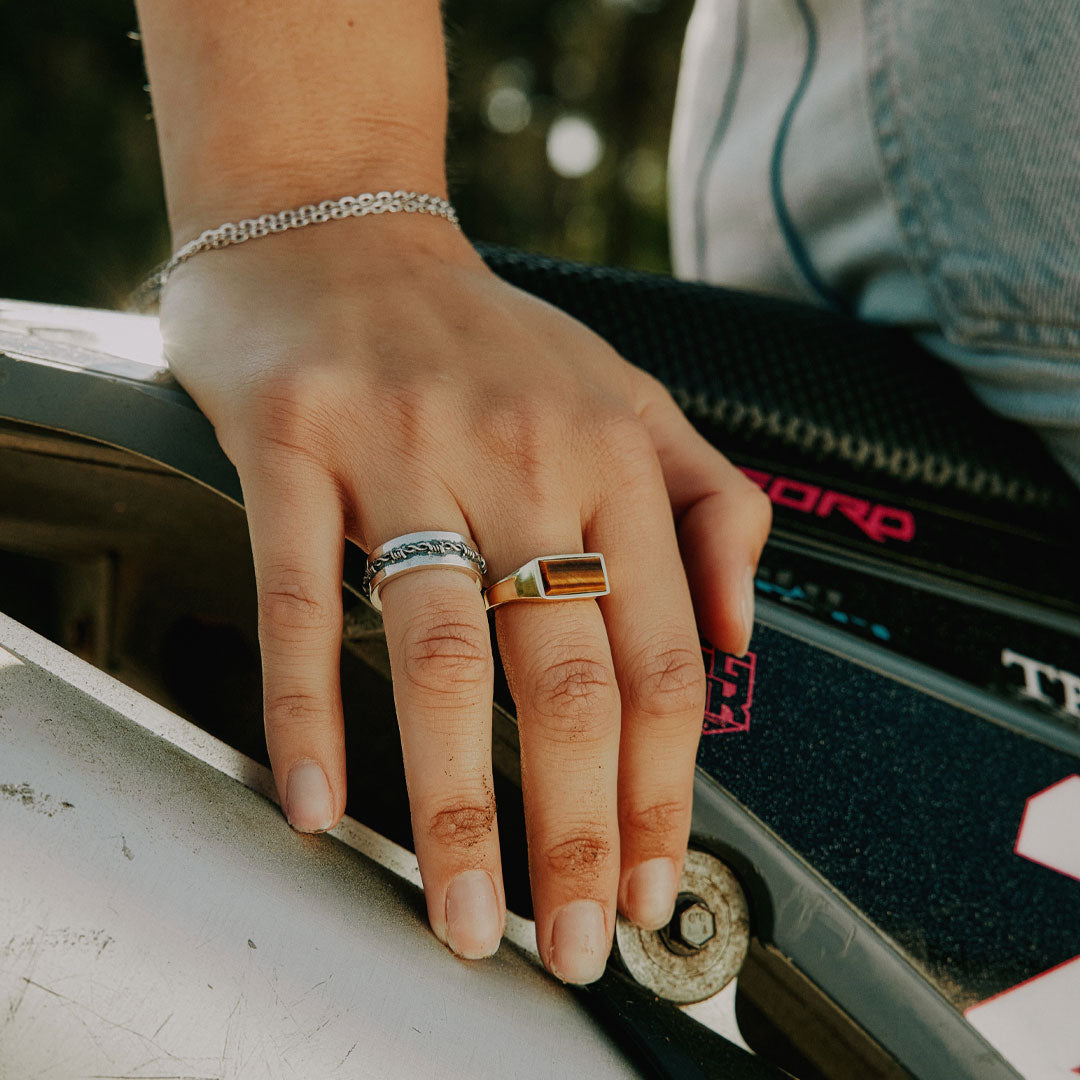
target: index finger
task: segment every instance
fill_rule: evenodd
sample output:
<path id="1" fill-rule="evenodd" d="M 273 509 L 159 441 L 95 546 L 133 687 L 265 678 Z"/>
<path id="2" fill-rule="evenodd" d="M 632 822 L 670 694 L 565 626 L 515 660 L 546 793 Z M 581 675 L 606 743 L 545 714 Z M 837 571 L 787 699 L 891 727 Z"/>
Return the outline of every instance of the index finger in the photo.
<path id="1" fill-rule="evenodd" d="M 346 798 L 345 750 L 340 685 L 340 648 L 342 628 L 341 582 L 344 539 L 344 513 L 335 480 L 315 463 L 298 456 L 282 459 L 271 475 L 265 469 L 250 470 L 242 479 L 254 559 L 259 611 L 259 637 L 262 657 L 264 717 L 268 752 L 285 815 L 297 831 L 314 832 L 329 829 L 344 813 Z"/>

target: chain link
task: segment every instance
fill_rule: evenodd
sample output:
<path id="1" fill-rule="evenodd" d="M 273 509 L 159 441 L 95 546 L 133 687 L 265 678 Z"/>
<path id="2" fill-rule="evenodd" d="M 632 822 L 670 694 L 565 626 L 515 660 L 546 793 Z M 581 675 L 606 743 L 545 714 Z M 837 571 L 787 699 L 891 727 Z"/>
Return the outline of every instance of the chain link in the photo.
<path id="1" fill-rule="evenodd" d="M 460 229 L 457 213 L 448 200 L 436 195 L 403 190 L 385 191 L 366 193 L 270 213 L 209 229 L 177 250 L 138 290 L 137 296 L 141 298 L 153 297 L 159 294 L 171 273 L 180 265 L 200 253 L 242 243 L 250 239 L 335 220 L 388 213 L 420 213 L 441 217 Z"/>

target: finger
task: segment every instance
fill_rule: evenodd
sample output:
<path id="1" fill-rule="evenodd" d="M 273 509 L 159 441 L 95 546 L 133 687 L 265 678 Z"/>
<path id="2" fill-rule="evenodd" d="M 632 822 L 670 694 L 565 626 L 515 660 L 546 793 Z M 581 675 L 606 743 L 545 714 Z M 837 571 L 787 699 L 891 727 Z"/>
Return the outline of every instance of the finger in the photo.
<path id="1" fill-rule="evenodd" d="M 638 412 L 649 432 L 658 457 L 674 515 L 683 563 L 691 585 L 695 613 L 703 634 L 719 649 L 739 655 L 746 653 L 753 630 L 754 574 L 771 525 L 772 511 L 767 496 L 696 432 L 667 392 L 658 383 L 650 384 L 647 399 Z"/>
<path id="2" fill-rule="evenodd" d="M 594 601 L 570 601 L 558 603 L 510 603 L 496 610 L 500 650 L 518 716 L 531 885 L 539 951 L 546 966 L 564 982 L 589 983 L 603 974 L 613 935 L 619 868 L 617 796 L 619 699 L 604 622 Z M 580 532 L 573 542 L 557 540 L 522 554 L 522 563 L 532 556 L 581 551 Z"/>
<path id="3" fill-rule="evenodd" d="M 658 460 L 647 444 L 633 467 L 609 487 L 586 526 L 585 545 L 606 555 L 612 593 L 599 601 L 606 624 L 622 701 L 618 799 L 621 854 L 619 905 L 624 915 L 646 930 L 666 926 L 672 916 L 690 830 L 694 768 L 705 703 L 705 672 L 690 594 L 677 543 L 671 509 Z"/>
<path id="4" fill-rule="evenodd" d="M 346 797 L 345 752 L 340 694 L 341 588 L 343 549 L 343 513 L 339 492 L 332 478 L 316 464 L 298 457 L 286 459 L 271 474 L 266 468 L 249 470 L 243 485 L 252 544 L 259 604 L 259 635 L 263 665 L 264 713 L 268 752 L 284 811 L 292 827 L 305 833 L 329 829 L 344 812 Z"/>
<path id="5" fill-rule="evenodd" d="M 473 960 L 496 952 L 504 929 L 505 911 L 491 761 L 491 724 L 493 669 L 488 622 L 482 597 L 471 576 L 456 570 L 429 567 L 386 580 L 379 594 L 390 657 L 415 842 L 432 931 L 457 954 Z M 427 521 L 454 521 L 454 514 L 430 515 Z M 410 530 L 398 527 L 379 534 L 387 539 Z M 464 522 L 437 527 L 465 533 Z"/>

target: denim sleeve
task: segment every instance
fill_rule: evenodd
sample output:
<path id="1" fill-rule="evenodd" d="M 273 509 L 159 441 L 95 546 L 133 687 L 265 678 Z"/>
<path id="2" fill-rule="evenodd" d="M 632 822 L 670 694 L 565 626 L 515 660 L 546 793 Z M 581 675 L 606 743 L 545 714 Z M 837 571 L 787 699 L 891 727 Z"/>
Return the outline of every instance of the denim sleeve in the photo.
<path id="1" fill-rule="evenodd" d="M 976 392 L 994 409 L 1034 426 L 1080 483 L 1080 2 L 1072 0 L 864 0 L 870 106 L 883 175 L 910 262 L 927 287 L 939 333 L 928 336 L 926 344 L 962 369 Z"/>

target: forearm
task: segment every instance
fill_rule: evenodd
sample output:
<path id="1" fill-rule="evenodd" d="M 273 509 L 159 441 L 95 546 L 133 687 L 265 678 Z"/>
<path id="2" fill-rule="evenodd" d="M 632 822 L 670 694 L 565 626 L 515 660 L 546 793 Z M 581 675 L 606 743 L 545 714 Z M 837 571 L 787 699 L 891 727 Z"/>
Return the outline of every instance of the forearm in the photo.
<path id="1" fill-rule="evenodd" d="M 170 222 L 178 243 L 221 221 L 361 191 L 403 186 L 445 195 L 446 76 L 439 0 L 325 0 L 314 6 L 290 0 L 136 0 L 164 171 Z"/>

